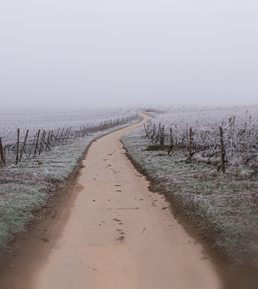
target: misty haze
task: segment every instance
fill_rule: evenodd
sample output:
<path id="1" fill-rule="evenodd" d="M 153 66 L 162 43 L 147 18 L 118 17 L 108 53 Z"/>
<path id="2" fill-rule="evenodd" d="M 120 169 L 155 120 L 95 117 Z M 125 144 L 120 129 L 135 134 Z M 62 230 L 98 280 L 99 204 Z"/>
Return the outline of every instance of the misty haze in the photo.
<path id="1" fill-rule="evenodd" d="M 257 103 L 258 52 L 257 26 L 258 4 L 254 1 L 191 1 L 146 1 L 142 0 L 122 1 L 56 1 L 25 1 L 2 1 L 0 5 L 0 28 L 1 32 L 0 79 L 1 108 L 80 108 L 153 104 L 157 105 L 229 105 Z"/>

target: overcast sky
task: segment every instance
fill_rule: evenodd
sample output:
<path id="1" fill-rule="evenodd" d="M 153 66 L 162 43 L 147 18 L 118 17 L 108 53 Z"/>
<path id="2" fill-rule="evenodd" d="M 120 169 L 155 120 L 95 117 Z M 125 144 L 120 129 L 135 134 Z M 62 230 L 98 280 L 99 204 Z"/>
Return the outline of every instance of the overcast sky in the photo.
<path id="1" fill-rule="evenodd" d="M 64 107 L 77 107 L 142 105 L 157 104 L 164 105 L 243 104 L 258 103 L 258 0 L 252 0 L 179 0 L 175 1 L 171 0 L 90 0 L 0 0 L 0 108 Z"/>

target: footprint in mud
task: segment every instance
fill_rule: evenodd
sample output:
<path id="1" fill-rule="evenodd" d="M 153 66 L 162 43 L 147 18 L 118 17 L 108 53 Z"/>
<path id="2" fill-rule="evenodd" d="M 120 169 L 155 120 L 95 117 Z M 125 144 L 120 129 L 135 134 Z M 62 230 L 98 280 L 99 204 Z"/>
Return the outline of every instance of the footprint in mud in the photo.
<path id="1" fill-rule="evenodd" d="M 118 241 L 123 242 L 125 237 L 124 236 L 121 236 L 115 240 Z"/>
<path id="2" fill-rule="evenodd" d="M 49 242 L 49 239 L 45 238 L 41 238 L 41 240 L 45 242 Z"/>

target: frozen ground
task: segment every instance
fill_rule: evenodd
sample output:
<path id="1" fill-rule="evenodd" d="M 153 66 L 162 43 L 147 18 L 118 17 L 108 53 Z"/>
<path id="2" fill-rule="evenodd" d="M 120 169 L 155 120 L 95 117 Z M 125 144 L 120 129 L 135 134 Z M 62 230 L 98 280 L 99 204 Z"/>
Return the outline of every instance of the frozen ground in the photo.
<path id="1" fill-rule="evenodd" d="M 13 234 L 24 229 L 24 225 L 34 218 L 33 212 L 42 207 L 48 200 L 49 202 L 58 188 L 62 187 L 71 172 L 78 167 L 79 161 L 83 156 L 86 149 L 93 140 L 109 132 L 128 125 L 127 123 L 108 130 L 102 131 L 83 137 L 75 138 L 72 143 L 55 147 L 50 151 L 44 152 L 40 155 L 35 155 L 32 159 L 25 158 L 17 165 L 12 165 L 0 170 L 0 250 L 4 249 L 8 241 L 12 238 Z M 131 123 L 138 122 L 140 118 L 131 121 Z"/>
<path id="2" fill-rule="evenodd" d="M 141 168 L 149 177 L 155 189 L 163 191 L 167 198 L 179 207 L 182 214 L 188 217 L 202 232 L 212 244 L 224 257 L 231 265 L 238 266 L 242 268 L 258 268 L 258 248 L 257 244 L 258 236 L 258 179 L 256 175 L 247 178 L 246 176 L 237 174 L 233 171 L 227 170 L 226 174 L 219 173 L 213 166 L 202 163 L 183 163 L 177 161 L 185 156 L 185 152 L 180 150 L 175 150 L 173 155 L 168 155 L 166 151 L 145 151 L 150 142 L 145 138 L 145 132 L 143 127 L 142 127 L 121 138 L 124 145 L 137 166 Z"/>

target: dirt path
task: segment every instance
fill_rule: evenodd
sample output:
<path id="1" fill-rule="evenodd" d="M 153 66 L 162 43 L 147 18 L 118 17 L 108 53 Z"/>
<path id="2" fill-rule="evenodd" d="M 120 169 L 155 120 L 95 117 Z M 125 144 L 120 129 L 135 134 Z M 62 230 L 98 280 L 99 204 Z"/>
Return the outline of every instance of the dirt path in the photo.
<path id="1" fill-rule="evenodd" d="M 209 260 L 201 253 L 203 247 L 190 238 L 174 218 L 167 207 L 169 206 L 161 195 L 148 192 L 148 182 L 134 168 L 125 155 L 125 151 L 119 139 L 125 134 L 143 124 L 140 123 L 118 131 L 101 138 L 92 144 L 83 163 L 84 167 L 81 171 L 77 187 L 81 189 L 72 203 L 68 218 L 59 218 L 48 234 L 48 238 L 52 240 L 45 239 L 44 255 L 39 252 L 39 257 L 34 259 L 33 266 L 26 270 L 26 288 L 39 289 L 132 289 L 203 289 L 220 289 L 220 281 Z M 61 236 L 54 230 L 63 227 Z"/>

